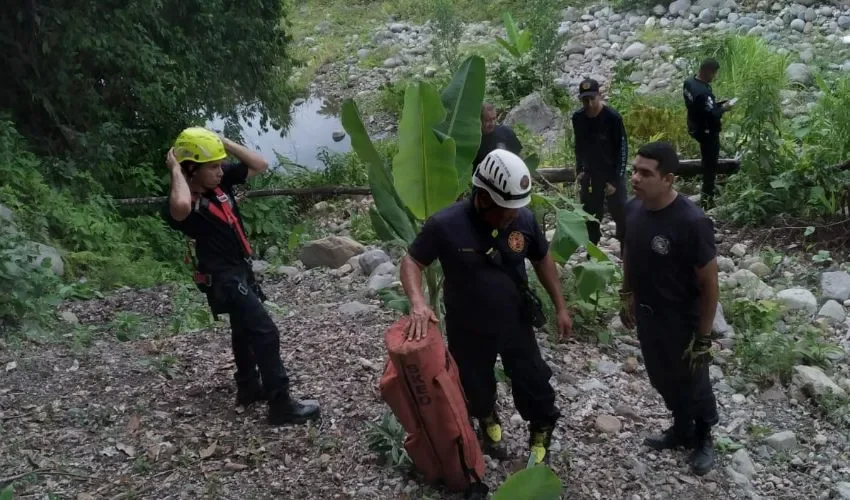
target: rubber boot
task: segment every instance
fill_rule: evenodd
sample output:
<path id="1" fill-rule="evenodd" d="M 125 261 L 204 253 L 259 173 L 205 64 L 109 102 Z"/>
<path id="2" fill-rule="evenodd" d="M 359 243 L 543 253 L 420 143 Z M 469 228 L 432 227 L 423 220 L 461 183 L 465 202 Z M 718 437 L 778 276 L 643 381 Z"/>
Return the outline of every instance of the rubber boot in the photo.
<path id="1" fill-rule="evenodd" d="M 542 463 L 549 464 L 550 460 L 549 448 L 554 427 L 550 425 L 536 425 L 532 424 L 529 428 L 530 435 L 529 440 L 530 451 L 534 459 L 534 466 Z"/>
<path id="2" fill-rule="evenodd" d="M 291 397 L 288 391 L 281 391 L 279 394 L 271 399 L 268 404 L 268 424 L 276 426 L 290 424 L 302 424 L 308 421 L 317 420 L 320 416 L 320 408 L 317 401 L 313 400 L 309 400 L 299 401 Z"/>
<path id="3" fill-rule="evenodd" d="M 246 407 L 258 401 L 267 401 L 269 396 L 265 388 L 258 382 L 252 383 L 241 383 L 237 384 L 236 405 Z"/>
<path id="4" fill-rule="evenodd" d="M 695 450 L 691 458 L 692 472 L 696 475 L 701 476 L 706 474 L 714 467 L 715 459 L 715 454 L 713 440 L 711 434 L 711 427 L 698 422 L 696 429 L 696 443 Z"/>
<path id="5" fill-rule="evenodd" d="M 695 445 L 694 430 L 693 422 L 684 423 L 681 419 L 677 419 L 671 427 L 665 430 L 660 434 L 647 437 L 644 441 L 645 445 L 657 451 L 659 451 L 681 447 L 688 449 L 693 449 Z"/>
<path id="6" fill-rule="evenodd" d="M 482 441 L 482 449 L 483 453 L 495 459 L 503 460 L 508 457 L 506 445 L 502 439 L 502 429 L 500 421 L 495 411 L 491 415 L 483 419 L 479 419 L 479 431 Z"/>

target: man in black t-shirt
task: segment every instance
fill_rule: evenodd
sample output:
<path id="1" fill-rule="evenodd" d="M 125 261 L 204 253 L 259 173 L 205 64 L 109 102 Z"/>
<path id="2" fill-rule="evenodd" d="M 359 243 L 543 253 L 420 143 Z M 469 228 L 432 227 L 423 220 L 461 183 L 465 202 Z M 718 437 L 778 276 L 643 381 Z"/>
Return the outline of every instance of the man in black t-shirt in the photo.
<path id="1" fill-rule="evenodd" d="M 513 153 L 498 148 L 486 156 L 473 175 L 473 192 L 470 198 L 458 202 L 432 215 L 425 223 L 401 263 L 401 280 L 411 304 L 411 327 L 408 338 L 421 338 L 427 330 L 427 322 L 437 320 L 422 293 L 422 270 L 438 259 L 444 274 L 445 323 L 449 350 L 458 365 L 462 387 L 467 398 L 470 415 L 479 421 L 485 453 L 498 458 L 506 457 L 501 437 L 502 431 L 495 405 L 497 393 L 494 366 L 498 354 L 511 381 L 515 404 L 521 416 L 529 423 L 529 445 L 536 462 L 548 461 L 548 449 L 555 424 L 560 415 L 555 405 L 555 393 L 549 382 L 552 372 L 541 356 L 533 331 L 535 306 L 523 299 L 529 296 L 525 259 L 531 261 L 539 278 L 555 305 L 559 333 L 562 338 L 571 334 L 571 318 L 565 305 L 554 261 L 549 253 L 548 242 L 527 205 L 531 195 L 531 176 L 525 163 Z"/>
<path id="2" fill-rule="evenodd" d="M 269 166 L 261 156 L 227 139 L 221 139 L 214 132 L 198 127 L 184 129 L 167 155 L 167 165 L 171 172 L 171 192 L 162 214 L 170 227 L 181 232 L 194 241 L 197 260 L 195 283 L 206 295 L 214 315 L 229 314 L 232 333 L 232 348 L 236 367 L 237 405 L 248 405 L 257 401 L 268 400 L 268 422 L 273 425 L 305 422 L 319 417 L 319 406 L 313 401 L 300 402 L 290 397 L 289 379 L 280 356 L 279 331 L 263 305 L 265 298 L 254 278 L 251 263 L 252 250 L 247 239 L 232 187 L 244 183 L 247 178 L 265 170 Z M 228 165 L 222 164 L 228 153 L 236 158 L 239 163 Z"/>
<path id="3" fill-rule="evenodd" d="M 686 80 L 683 85 L 683 95 L 687 111 L 687 125 L 689 134 L 700 144 L 701 162 L 703 177 L 701 200 L 703 207 L 712 207 L 715 188 L 715 180 L 720 148 L 720 136 L 723 114 L 730 109 L 732 105 L 731 101 L 716 102 L 710 83 L 715 79 L 720 67 L 718 62 L 711 57 L 702 62 L 698 74 Z"/>
<path id="4" fill-rule="evenodd" d="M 622 304 L 621 319 L 627 328 L 637 327 L 639 341 L 650 381 L 663 398 L 674 419 L 673 426 L 660 435 L 648 437 L 644 443 L 657 450 L 681 447 L 696 449 L 691 457 L 694 474 L 703 475 L 713 467 L 714 457 L 711 428 L 719 419 L 708 370 L 711 359 L 711 332 L 718 296 L 716 252 L 712 221 L 689 199 L 673 190 L 673 180 L 680 164 L 675 149 L 667 143 L 654 142 L 642 146 L 633 161 L 634 173 L 630 179 L 636 196 L 627 205 L 627 223 L 623 260 L 624 281 L 621 292 Z"/>
<path id="5" fill-rule="evenodd" d="M 604 216 L 604 205 L 607 204 L 608 210 L 616 225 L 616 239 L 622 243 L 625 226 L 624 207 L 626 200 L 625 172 L 628 155 L 628 139 L 621 116 L 617 111 L 603 103 L 598 82 L 592 79 L 586 79 L 579 85 L 580 97 L 583 107 L 572 115 L 572 124 L 575 138 L 574 144 L 577 178 L 580 184 L 580 197 L 583 204 L 583 209 L 601 222 Z M 601 237 L 600 224 L 596 221 L 587 221 L 588 238 L 594 245 L 598 244 Z"/>
<path id="6" fill-rule="evenodd" d="M 481 130 L 482 134 L 479 149 L 473 163 L 473 167 L 478 166 L 490 152 L 496 149 L 502 149 L 507 150 L 519 156 L 523 147 L 513 130 L 509 127 L 503 124 L 496 124 L 497 113 L 493 105 L 488 103 L 483 103 L 481 110 Z"/>

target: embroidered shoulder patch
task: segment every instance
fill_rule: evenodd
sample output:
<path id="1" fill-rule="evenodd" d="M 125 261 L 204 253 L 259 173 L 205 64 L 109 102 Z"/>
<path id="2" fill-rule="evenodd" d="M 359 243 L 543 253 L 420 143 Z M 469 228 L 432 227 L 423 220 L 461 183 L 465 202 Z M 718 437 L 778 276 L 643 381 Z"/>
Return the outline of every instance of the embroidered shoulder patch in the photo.
<path id="1" fill-rule="evenodd" d="M 521 232 L 517 231 L 513 231 L 509 234 L 508 241 L 508 245 L 513 252 L 519 253 L 523 251 L 525 247 L 525 236 Z"/>

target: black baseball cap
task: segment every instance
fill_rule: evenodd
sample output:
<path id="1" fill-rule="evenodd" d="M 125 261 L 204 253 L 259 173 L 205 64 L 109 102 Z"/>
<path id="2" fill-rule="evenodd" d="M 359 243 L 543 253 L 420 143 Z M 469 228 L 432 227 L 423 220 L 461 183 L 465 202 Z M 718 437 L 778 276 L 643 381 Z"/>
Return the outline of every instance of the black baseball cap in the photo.
<path id="1" fill-rule="evenodd" d="M 582 81 L 579 86 L 579 98 L 590 97 L 596 97 L 599 93 L 599 84 L 596 80 L 588 78 Z"/>

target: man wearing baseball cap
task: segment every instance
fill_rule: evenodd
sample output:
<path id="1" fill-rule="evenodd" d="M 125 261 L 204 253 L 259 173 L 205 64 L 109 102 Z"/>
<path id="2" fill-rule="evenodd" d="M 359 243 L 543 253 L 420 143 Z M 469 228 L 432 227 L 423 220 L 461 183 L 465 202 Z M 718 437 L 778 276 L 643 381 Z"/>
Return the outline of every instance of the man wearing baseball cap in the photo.
<path id="1" fill-rule="evenodd" d="M 600 223 L 604 216 L 604 207 L 607 201 L 608 212 L 616 225 L 616 237 L 622 244 L 625 227 L 625 215 L 624 208 L 626 200 L 625 172 L 628 155 L 628 139 L 621 115 L 603 102 L 599 84 L 596 80 L 587 78 L 579 84 L 579 96 L 583 107 L 572 115 L 572 123 L 574 134 L 577 179 L 580 184 L 580 197 L 585 211 L 593 215 L 599 221 L 588 221 L 587 226 L 589 238 L 595 246 L 601 238 Z"/>

